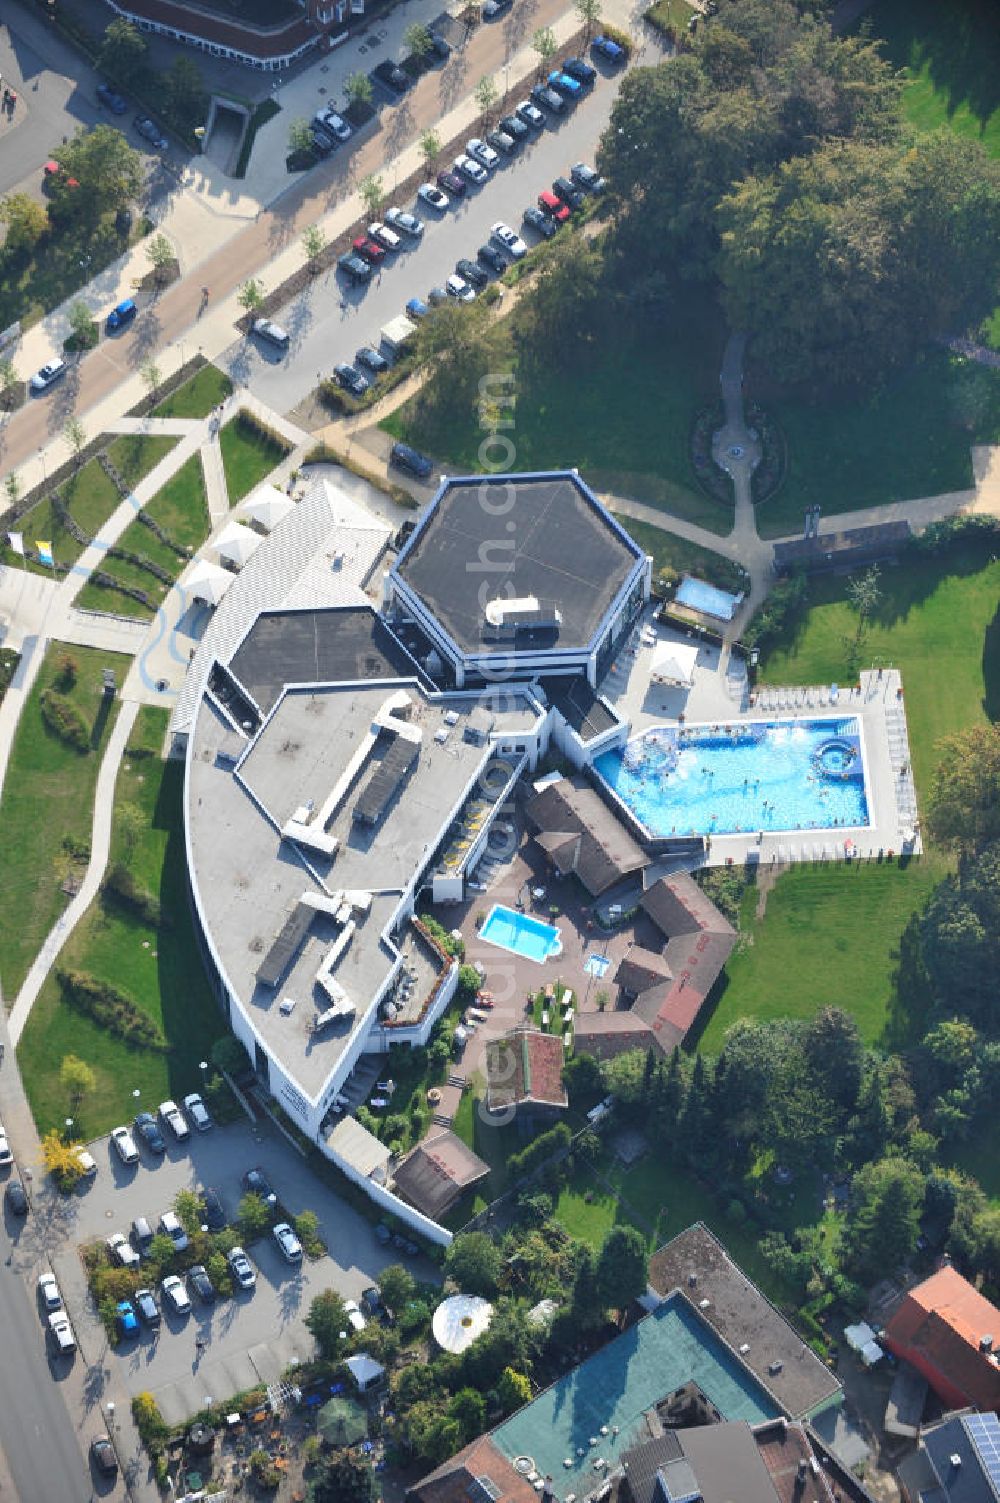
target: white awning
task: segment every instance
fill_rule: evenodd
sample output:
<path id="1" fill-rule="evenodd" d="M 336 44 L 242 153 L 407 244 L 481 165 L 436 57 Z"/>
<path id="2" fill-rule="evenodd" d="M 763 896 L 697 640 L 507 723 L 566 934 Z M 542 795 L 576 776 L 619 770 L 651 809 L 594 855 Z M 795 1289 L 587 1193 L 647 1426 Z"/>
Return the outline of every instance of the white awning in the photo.
<path id="1" fill-rule="evenodd" d="M 220 559 L 226 560 L 238 568 L 243 566 L 264 540 L 261 535 L 235 521 L 228 524 L 215 540 L 213 545 Z"/>
<path id="2" fill-rule="evenodd" d="M 233 581 L 235 576 L 230 572 L 207 560 L 202 559 L 197 561 L 183 581 L 182 587 L 193 599 L 202 601 L 213 607 L 217 605 Z"/>
<path id="3" fill-rule="evenodd" d="M 265 484 L 258 487 L 239 507 L 241 517 L 257 523 L 269 532 L 293 509 L 295 504 L 289 497 L 272 485 Z"/>
<path id="4" fill-rule="evenodd" d="M 686 687 L 692 687 L 694 680 L 694 670 L 698 655 L 698 646 L 666 640 L 659 642 L 655 650 L 650 669 L 650 678 L 659 682 Z"/>

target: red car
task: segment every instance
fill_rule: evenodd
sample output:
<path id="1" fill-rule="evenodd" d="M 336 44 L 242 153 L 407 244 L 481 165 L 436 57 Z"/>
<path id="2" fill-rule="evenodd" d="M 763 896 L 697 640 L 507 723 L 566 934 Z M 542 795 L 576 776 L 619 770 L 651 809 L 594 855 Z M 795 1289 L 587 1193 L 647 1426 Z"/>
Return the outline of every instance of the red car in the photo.
<path id="1" fill-rule="evenodd" d="M 386 255 L 385 249 L 370 237 L 363 235 L 358 237 L 352 242 L 353 250 L 371 264 L 375 264 L 381 261 Z"/>
<path id="2" fill-rule="evenodd" d="M 562 200 L 549 190 L 545 190 L 538 195 L 538 205 L 544 212 L 558 223 L 565 223 L 570 217 L 570 209 Z"/>

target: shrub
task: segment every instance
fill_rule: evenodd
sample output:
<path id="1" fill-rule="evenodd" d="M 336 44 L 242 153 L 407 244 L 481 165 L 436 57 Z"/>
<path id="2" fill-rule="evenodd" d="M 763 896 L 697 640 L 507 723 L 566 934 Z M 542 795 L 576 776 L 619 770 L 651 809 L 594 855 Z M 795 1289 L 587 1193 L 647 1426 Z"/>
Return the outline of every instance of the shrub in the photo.
<path id="1" fill-rule="evenodd" d="M 259 1449 L 250 1454 L 249 1463 L 253 1480 L 260 1488 L 270 1491 L 277 1489 L 281 1479 L 281 1473 L 274 1464 L 267 1450 Z"/>
<path id="2" fill-rule="evenodd" d="M 526 1148 L 508 1158 L 508 1168 L 511 1179 L 515 1180 L 526 1176 L 569 1145 L 571 1138 L 570 1128 L 564 1123 L 558 1123 L 554 1127 L 535 1138 Z"/>
<path id="3" fill-rule="evenodd" d="M 53 688 L 48 688 L 40 695 L 40 706 L 43 719 L 48 729 L 66 743 L 81 753 L 87 753 L 90 749 L 90 734 L 84 718 L 70 700 Z"/>
<path id="4" fill-rule="evenodd" d="M 218 1068 L 230 1075 L 237 1077 L 245 1072 L 250 1064 L 246 1050 L 232 1034 L 225 1034 L 215 1041 L 211 1048 L 211 1060 Z"/>
<path id="5" fill-rule="evenodd" d="M 143 1012 L 132 999 L 109 983 L 98 979 L 86 972 L 59 968 L 55 974 L 66 1001 L 123 1041 L 133 1046 L 166 1052 L 169 1046 L 153 1019 Z"/>
<path id="6" fill-rule="evenodd" d="M 617 43 L 623 48 L 627 56 L 631 55 L 633 44 L 631 36 L 624 30 L 602 20 L 599 27 L 600 33 Z"/>
<path id="7" fill-rule="evenodd" d="M 141 1439 L 151 1452 L 159 1450 L 169 1434 L 169 1430 L 151 1393 L 142 1392 L 133 1398 L 131 1403 L 132 1415 Z"/>
<path id="8" fill-rule="evenodd" d="M 124 864 L 118 863 L 109 870 L 102 884 L 102 890 L 106 898 L 112 900 L 150 926 L 155 928 L 166 926 L 160 902 L 153 894 L 139 884 Z"/>
<path id="9" fill-rule="evenodd" d="M 808 597 L 808 580 L 804 573 L 797 572 L 777 581 L 758 611 L 754 615 L 742 635 L 742 641 L 746 647 L 757 647 L 764 651 L 779 641 L 787 632 L 796 618 L 805 608 Z"/>
<path id="10" fill-rule="evenodd" d="M 56 676 L 54 680 L 54 686 L 60 693 L 67 693 L 75 686 L 78 676 L 78 662 L 69 652 L 61 655 L 58 661 Z"/>
<path id="11" fill-rule="evenodd" d="M 931 523 L 919 534 L 911 540 L 910 546 L 918 552 L 937 554 L 944 551 L 953 543 L 967 538 L 994 537 L 1000 528 L 997 518 L 984 514 L 963 514 L 959 513 Z"/>
<path id="12" fill-rule="evenodd" d="M 314 1211 L 306 1210 L 294 1218 L 295 1230 L 307 1255 L 312 1258 L 322 1257 L 326 1250 L 325 1244 L 320 1236 L 318 1216 Z"/>

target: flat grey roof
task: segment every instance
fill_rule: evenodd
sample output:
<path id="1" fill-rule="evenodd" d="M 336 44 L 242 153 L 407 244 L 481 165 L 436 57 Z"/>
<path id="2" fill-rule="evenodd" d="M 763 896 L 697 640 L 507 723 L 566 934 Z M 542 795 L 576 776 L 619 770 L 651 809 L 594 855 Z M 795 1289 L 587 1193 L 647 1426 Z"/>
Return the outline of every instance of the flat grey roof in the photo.
<path id="1" fill-rule="evenodd" d="M 489 597 L 536 597 L 543 608 L 556 606 L 562 618 L 559 627 L 541 626 L 518 634 L 514 649 L 579 649 L 589 644 L 642 552 L 571 471 L 546 475 L 507 475 L 446 481 L 398 559 L 394 573 L 420 600 L 464 653 L 509 655 L 512 643 L 485 639 L 481 589 L 486 583 Z"/>

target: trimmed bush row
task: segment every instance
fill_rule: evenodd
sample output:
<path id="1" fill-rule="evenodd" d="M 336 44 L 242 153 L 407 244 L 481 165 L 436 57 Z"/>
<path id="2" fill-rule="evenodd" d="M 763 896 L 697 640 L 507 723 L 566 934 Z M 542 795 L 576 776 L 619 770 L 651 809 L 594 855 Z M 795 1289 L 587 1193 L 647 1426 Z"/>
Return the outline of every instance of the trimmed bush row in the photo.
<path id="1" fill-rule="evenodd" d="M 67 1002 L 129 1045 L 167 1053 L 170 1047 L 154 1021 L 130 998 L 111 984 L 82 971 L 59 968 L 56 973 L 58 982 Z"/>

